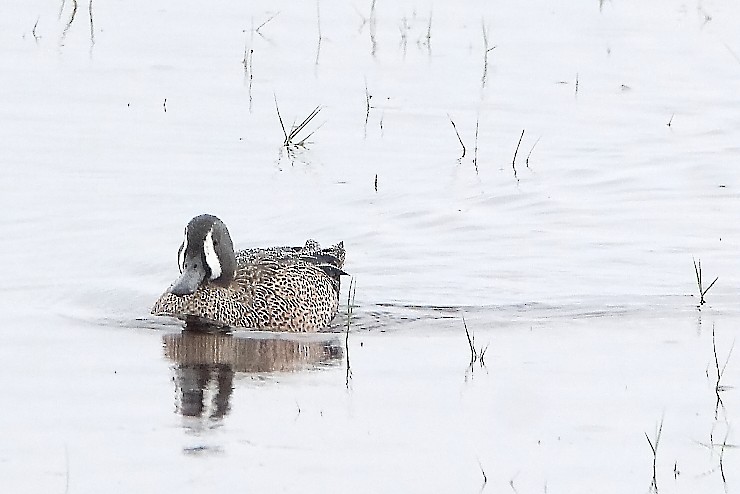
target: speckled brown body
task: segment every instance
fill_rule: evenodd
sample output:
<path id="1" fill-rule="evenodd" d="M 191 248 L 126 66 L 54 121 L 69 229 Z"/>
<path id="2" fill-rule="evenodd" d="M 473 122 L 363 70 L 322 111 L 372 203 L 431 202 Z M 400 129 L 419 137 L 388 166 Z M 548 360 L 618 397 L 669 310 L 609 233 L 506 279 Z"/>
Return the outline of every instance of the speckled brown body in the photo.
<path id="1" fill-rule="evenodd" d="M 339 281 L 345 254 L 342 242 L 323 251 L 316 242 L 309 240 L 304 247 L 282 247 L 244 250 L 236 253 L 237 268 L 233 280 L 226 287 L 209 282 L 200 285 L 193 294 L 180 296 L 172 294 L 169 289 L 157 300 L 152 309 L 152 314 L 170 316 L 222 326 L 237 327 L 275 331 L 310 332 L 326 328 L 338 311 Z"/>

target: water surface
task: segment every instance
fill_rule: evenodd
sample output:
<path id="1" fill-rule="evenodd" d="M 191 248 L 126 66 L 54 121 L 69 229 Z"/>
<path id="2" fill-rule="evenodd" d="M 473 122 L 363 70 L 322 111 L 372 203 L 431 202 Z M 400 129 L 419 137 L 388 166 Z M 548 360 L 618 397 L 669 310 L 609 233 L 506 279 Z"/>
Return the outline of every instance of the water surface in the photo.
<path id="1" fill-rule="evenodd" d="M 241 487 L 256 491 L 467 491 L 629 492 L 649 490 L 653 476 L 650 439 L 664 420 L 655 471 L 659 491 L 732 492 L 738 488 L 737 434 L 739 366 L 730 351 L 738 334 L 740 278 L 740 172 L 738 7 L 733 2 L 578 2 L 561 6 L 538 0 L 509 5 L 486 2 L 220 2 L 10 2 L 0 21 L 0 206 L 0 249 L 5 260 L 1 305 L 5 315 L 0 378 L 6 392 L 0 477 L 12 492 L 170 491 L 190 492 Z M 183 334 L 179 322 L 148 316 L 149 306 L 176 275 L 176 253 L 186 221 L 203 211 L 217 214 L 229 227 L 238 247 L 301 244 L 310 236 L 327 245 L 343 239 L 357 288 L 349 338 L 331 333 L 306 339 L 241 331 L 224 335 Z M 306 149 L 285 149 L 275 101 L 287 126 L 321 105 Z M 702 262 L 704 287 L 719 276 L 700 311 L 692 257 Z M 485 361 L 471 366 L 462 314 Z M 334 332 L 347 323 L 346 282 Z M 719 387 L 716 372 L 727 362 Z"/>

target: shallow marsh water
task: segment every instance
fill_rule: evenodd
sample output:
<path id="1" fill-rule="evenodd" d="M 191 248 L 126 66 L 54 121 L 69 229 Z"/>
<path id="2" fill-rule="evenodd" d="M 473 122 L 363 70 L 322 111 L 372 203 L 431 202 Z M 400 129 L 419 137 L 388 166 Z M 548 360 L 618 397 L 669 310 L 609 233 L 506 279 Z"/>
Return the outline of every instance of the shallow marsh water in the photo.
<path id="1" fill-rule="evenodd" d="M 0 232 L 5 274 L 0 286 L 5 323 L 0 353 L 2 390 L 0 479 L 6 492 L 146 492 L 244 489 L 252 491 L 645 492 L 654 477 L 649 443 L 664 420 L 655 469 L 660 492 L 735 492 L 740 488 L 738 444 L 740 357 L 729 355 L 718 402 L 714 349 L 721 368 L 738 334 L 740 278 L 740 92 L 740 40 L 736 29 L 740 8 L 734 2 L 575 2 L 565 7 L 535 0 L 520 4 L 480 2 L 319 2 L 11 2 L 0 20 Z M 224 219 L 239 247 L 344 240 L 357 289 L 349 338 L 331 333 L 301 338 L 239 331 L 232 334 L 184 334 L 177 322 L 148 316 L 149 306 L 176 274 L 176 251 L 187 219 L 206 210 Z M 308 149 L 285 152 L 274 99 L 287 123 L 322 105 Z M 702 260 L 705 287 L 718 275 L 699 312 L 692 257 Z M 486 361 L 471 368 L 462 315 Z M 467 148 L 464 157 L 450 118 Z M 341 314 L 334 329 L 340 331 L 348 318 Z"/>

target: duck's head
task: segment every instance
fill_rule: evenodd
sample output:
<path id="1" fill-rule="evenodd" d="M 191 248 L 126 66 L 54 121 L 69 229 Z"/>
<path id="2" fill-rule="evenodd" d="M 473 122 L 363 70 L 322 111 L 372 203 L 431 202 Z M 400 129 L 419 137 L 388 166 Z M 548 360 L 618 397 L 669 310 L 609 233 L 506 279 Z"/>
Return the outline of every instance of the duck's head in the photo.
<path id="1" fill-rule="evenodd" d="M 178 262 L 181 275 L 174 283 L 170 289 L 171 293 L 178 296 L 193 294 L 200 285 L 208 282 L 223 286 L 227 286 L 235 277 L 236 263 L 232 240 L 225 224 L 218 218 L 212 215 L 204 214 L 195 217 L 187 225 L 183 242 L 178 253 Z"/>

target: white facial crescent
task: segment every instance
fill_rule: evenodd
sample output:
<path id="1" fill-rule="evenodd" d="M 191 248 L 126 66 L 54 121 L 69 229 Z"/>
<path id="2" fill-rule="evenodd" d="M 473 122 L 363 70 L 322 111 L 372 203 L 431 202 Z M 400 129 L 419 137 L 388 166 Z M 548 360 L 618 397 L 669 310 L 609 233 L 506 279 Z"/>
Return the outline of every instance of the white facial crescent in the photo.
<path id="1" fill-rule="evenodd" d="M 214 248 L 213 239 L 212 240 L 213 229 L 211 228 L 205 238 L 204 243 L 204 251 L 206 260 L 211 272 L 210 279 L 214 280 L 220 277 L 222 271 L 220 262 Z"/>

